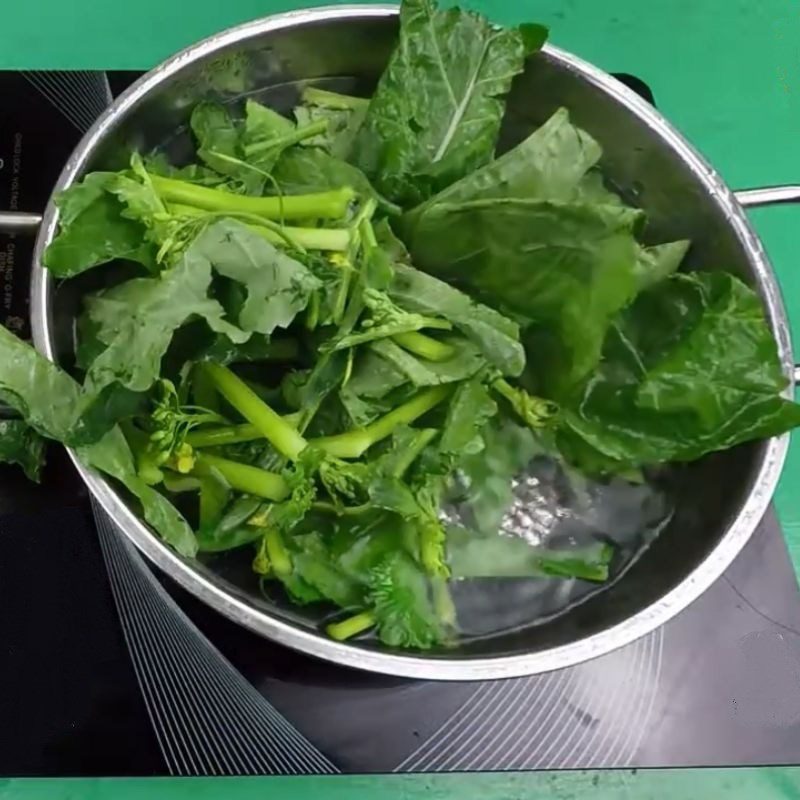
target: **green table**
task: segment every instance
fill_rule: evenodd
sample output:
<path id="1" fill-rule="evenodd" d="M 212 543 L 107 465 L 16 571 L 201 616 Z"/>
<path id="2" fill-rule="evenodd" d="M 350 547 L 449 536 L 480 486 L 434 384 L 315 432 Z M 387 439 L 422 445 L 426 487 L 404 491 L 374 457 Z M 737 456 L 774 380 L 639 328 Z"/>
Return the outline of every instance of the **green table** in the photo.
<path id="1" fill-rule="evenodd" d="M 542 0 L 464 0 L 466 4 L 505 24 L 534 19 L 550 25 L 553 42 L 609 70 L 634 73 L 651 85 L 661 110 L 698 146 L 734 188 L 800 181 L 800 4 L 795 0 Z M 458 795 L 491 798 L 635 797 L 644 800 L 659 798 L 800 798 L 800 773 L 784 770 L 621 772 L 422 777 L 236 780 L 224 785 L 193 781 L 154 785 L 63 782 L 59 784 L 0 782 L 0 800 L 23 798 L 139 798 L 148 795 L 173 798 L 251 798 L 270 792 L 273 797 L 367 798 L 390 789 L 394 796 L 412 798 L 427 790 L 435 798 Z M 18 0 L 4 10 L 0 38 L 0 68 L 146 69 L 181 47 L 225 27 L 259 16 L 316 4 L 299 0 L 196 0 L 190 5 L 180 0 L 141 0 L 101 4 L 93 0 Z M 795 268 L 794 256 L 800 236 L 800 209 L 785 207 L 754 212 L 753 219 L 777 270 L 797 341 L 800 330 L 800 270 Z M 800 444 L 793 445 L 777 497 L 779 514 L 796 567 L 800 566 Z"/>

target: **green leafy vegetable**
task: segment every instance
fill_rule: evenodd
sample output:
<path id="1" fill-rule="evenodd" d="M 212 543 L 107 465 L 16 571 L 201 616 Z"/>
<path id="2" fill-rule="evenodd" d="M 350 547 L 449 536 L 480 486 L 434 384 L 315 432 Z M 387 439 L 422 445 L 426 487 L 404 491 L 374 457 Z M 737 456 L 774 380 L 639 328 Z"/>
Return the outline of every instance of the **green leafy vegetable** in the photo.
<path id="1" fill-rule="evenodd" d="M 26 475 L 31 480 L 39 482 L 41 470 L 44 464 L 45 448 L 45 442 L 25 421 L 16 419 L 5 419 L 0 421 L 0 462 L 16 464 L 22 467 Z"/>
<path id="2" fill-rule="evenodd" d="M 480 350 L 486 360 L 506 375 L 517 375 L 522 372 L 525 362 L 525 352 L 519 340 L 519 327 L 515 322 L 487 306 L 477 303 L 467 295 L 444 282 L 411 267 L 400 264 L 394 264 L 394 279 L 389 289 L 390 295 L 402 308 L 424 314 L 437 314 L 447 319 Z"/>
<path id="3" fill-rule="evenodd" d="M 427 198 L 492 159 L 504 109 L 503 99 L 515 75 L 522 71 L 527 48 L 533 43 L 519 31 L 498 29 L 478 14 L 457 9 L 438 10 L 433 0 L 405 0 L 400 9 L 400 43 L 391 58 L 372 99 L 352 151 L 357 163 L 385 196 L 398 203 L 413 204 Z"/>
<path id="4" fill-rule="evenodd" d="M 362 124 L 369 105 L 369 99 L 349 96 L 310 86 L 304 89 L 301 96 L 302 104 L 294 110 L 298 126 L 305 127 L 322 119 L 326 125 L 324 133 L 308 140 L 303 144 L 326 148 L 333 156 L 345 160 L 351 152 L 354 139 Z"/>
<path id="5" fill-rule="evenodd" d="M 350 186 L 361 196 L 366 198 L 373 197 L 386 212 L 395 214 L 399 211 L 398 207 L 386 200 L 377 193 L 365 175 L 357 167 L 334 156 L 320 148 L 305 147 L 287 150 L 278 161 L 272 173 L 273 177 L 285 195 L 301 195 L 309 193 L 321 193 L 343 186 Z"/>
<path id="6" fill-rule="evenodd" d="M 109 190 L 109 186 L 118 179 L 116 173 L 92 173 L 57 197 L 61 230 L 46 250 L 43 259 L 45 266 L 58 278 L 68 278 L 102 264 L 118 259 L 138 262 L 153 270 L 156 260 L 156 249 L 146 238 L 141 223 L 125 217 L 125 207 Z"/>
<path id="7" fill-rule="evenodd" d="M 640 249 L 637 261 L 638 281 L 640 288 L 646 288 L 655 284 L 675 273 L 678 269 L 690 246 L 690 241 L 683 240 Z"/>
<path id="8" fill-rule="evenodd" d="M 239 145 L 240 133 L 228 110 L 224 107 L 213 103 L 200 103 L 193 109 L 190 124 L 198 144 L 197 156 L 216 172 L 241 180 L 244 190 L 255 195 L 263 184 L 263 176 L 239 160 Z"/>
<path id="9" fill-rule="evenodd" d="M 181 555 L 191 557 L 197 553 L 197 544 L 196 537 L 186 521 L 168 500 L 138 477 L 131 451 L 122 433 L 118 428 L 114 428 L 93 444 L 80 447 L 77 451 L 79 457 L 86 465 L 99 470 L 120 482 L 140 501 L 144 517 L 167 543 Z"/>
<path id="10" fill-rule="evenodd" d="M 731 274 L 716 272 L 674 276 L 644 292 L 614 325 L 605 344 L 602 363 L 594 378 L 562 413 L 563 423 L 557 443 L 569 460 L 589 473 L 622 471 L 672 461 L 692 461 L 711 451 L 730 448 L 742 442 L 775 435 L 800 424 L 800 406 L 780 396 L 787 384 L 758 296 Z"/>
<path id="11" fill-rule="evenodd" d="M 275 247 L 234 220 L 220 220 L 205 231 L 191 246 L 191 256 L 199 262 L 203 259 L 213 266 L 214 272 L 243 284 L 248 294 L 238 315 L 238 326 L 245 331 L 271 335 L 275 329 L 288 327 L 298 313 L 306 308 L 312 293 L 322 285 L 305 266 Z"/>
<path id="12" fill-rule="evenodd" d="M 148 390 L 159 375 L 161 362 L 176 330 L 192 317 L 201 317 L 215 332 L 224 334 L 236 342 L 243 342 L 250 336 L 225 320 L 222 305 L 208 296 L 212 273 L 212 265 L 206 250 L 216 241 L 220 226 L 226 235 L 230 223 L 222 222 L 212 226 L 193 243 L 177 265 L 156 278 L 134 279 L 89 298 L 87 309 L 89 318 L 96 327 L 96 336 L 106 347 L 92 363 L 87 373 L 86 386 L 94 393 L 115 382 L 135 391 Z"/>
<path id="13" fill-rule="evenodd" d="M 201 103 L 192 111 L 191 122 L 192 130 L 198 142 L 198 157 L 219 174 L 229 177 L 233 182 L 230 188 L 248 195 L 262 195 L 266 183 L 270 181 L 270 172 L 283 151 L 294 144 L 318 135 L 326 130 L 327 123 L 311 121 L 309 125 L 297 128 L 290 120 L 249 98 L 245 105 L 245 117 L 243 121 L 235 120 L 227 108 L 213 103 Z"/>
<path id="14" fill-rule="evenodd" d="M 118 417 L 119 406 L 115 404 L 115 398 L 107 394 L 84 393 L 76 381 L 6 329 L 0 325 L 0 395 L 3 401 L 19 412 L 30 426 L 42 436 L 73 446 L 95 441 L 113 425 Z"/>
<path id="15" fill-rule="evenodd" d="M 484 449 L 484 442 L 482 433 L 486 424 L 497 414 L 498 408 L 483 380 L 479 378 L 473 378 L 459 386 L 449 407 L 439 448 L 442 453 L 451 458 L 460 458 L 464 455 L 473 455 Z"/>
<path id="16" fill-rule="evenodd" d="M 577 199 L 585 175 L 598 161 L 602 152 L 600 146 L 586 133 L 570 123 L 568 111 L 562 108 L 518 146 L 461 179 L 403 216 L 401 223 L 405 239 L 413 245 L 416 228 L 424 228 L 426 217 L 438 209 L 479 200 L 539 199 L 564 202 Z"/>
<path id="17" fill-rule="evenodd" d="M 423 266 L 444 277 L 457 277 L 493 300 L 555 336 L 556 364 L 548 363 L 550 370 L 539 378 L 556 398 L 589 373 L 599 361 L 602 343 L 613 316 L 630 302 L 637 290 L 637 246 L 632 232 L 640 214 L 625 208 L 544 201 L 489 199 L 452 205 L 443 203 L 427 215 L 425 226 L 418 228 L 412 246 L 412 255 Z"/>

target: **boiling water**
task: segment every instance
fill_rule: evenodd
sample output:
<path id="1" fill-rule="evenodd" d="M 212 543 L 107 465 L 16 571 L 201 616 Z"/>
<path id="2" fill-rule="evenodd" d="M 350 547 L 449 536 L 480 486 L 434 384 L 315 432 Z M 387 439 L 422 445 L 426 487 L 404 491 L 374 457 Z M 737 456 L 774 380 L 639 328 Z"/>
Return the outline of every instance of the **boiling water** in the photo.
<path id="1" fill-rule="evenodd" d="M 615 550 L 608 582 L 599 583 L 576 579 L 552 578 L 465 579 L 452 582 L 451 587 L 461 634 L 465 638 L 483 637 L 547 621 L 584 601 L 616 580 L 633 564 L 671 519 L 673 507 L 662 476 L 641 484 L 633 484 L 617 479 L 605 482 L 593 481 L 565 470 L 551 458 L 537 456 L 522 475 L 513 481 L 514 497 L 502 520 L 500 535 L 522 538 L 532 546 L 563 550 L 582 548 L 601 540 L 613 543 Z M 467 502 L 454 506 L 448 515 L 469 529 L 472 518 Z"/>

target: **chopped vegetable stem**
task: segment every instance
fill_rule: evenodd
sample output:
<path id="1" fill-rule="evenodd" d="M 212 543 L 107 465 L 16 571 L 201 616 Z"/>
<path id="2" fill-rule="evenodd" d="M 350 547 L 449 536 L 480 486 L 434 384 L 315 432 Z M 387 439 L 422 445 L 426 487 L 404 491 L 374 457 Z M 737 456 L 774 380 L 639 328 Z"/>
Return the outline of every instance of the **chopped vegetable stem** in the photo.
<path id="1" fill-rule="evenodd" d="M 211 211 L 236 212 L 250 213 L 271 220 L 294 219 L 338 219 L 344 217 L 356 193 L 349 187 L 318 193 L 277 197 L 253 197 L 231 193 L 174 179 L 153 175 L 152 180 L 155 188 L 163 199 L 171 203 L 177 203 Z"/>
<path id="2" fill-rule="evenodd" d="M 451 345 L 441 342 L 418 331 L 411 331 L 397 334 L 392 337 L 397 344 L 412 353 L 430 361 L 438 362 L 445 361 L 452 357 L 456 351 Z"/>
<path id="3" fill-rule="evenodd" d="M 376 623 L 375 614 L 370 611 L 365 611 L 348 618 L 340 622 L 330 624 L 326 627 L 326 631 L 330 637 L 337 641 L 345 641 L 356 636 L 373 627 Z"/>
<path id="4" fill-rule="evenodd" d="M 263 470 L 259 468 L 205 453 L 199 455 L 198 459 L 201 464 L 215 468 L 233 489 L 277 502 L 284 500 L 289 495 L 289 488 L 281 475 Z"/>
<path id="5" fill-rule="evenodd" d="M 264 437 L 257 427 L 249 423 L 244 423 L 239 425 L 202 429 L 190 432 L 186 438 L 186 442 L 194 448 L 214 447 L 253 441 Z"/>
<path id="6" fill-rule="evenodd" d="M 370 447 L 388 437 L 400 426 L 410 424 L 440 403 L 450 394 L 450 386 L 440 386 L 428 389 L 420 393 L 410 400 L 364 428 L 354 430 L 338 435 L 317 438 L 310 441 L 311 444 L 322 449 L 330 455 L 344 459 L 356 459 L 362 456 Z"/>
<path id="7" fill-rule="evenodd" d="M 262 433 L 282 455 L 294 461 L 306 447 L 308 443 L 295 427 L 281 417 L 268 405 L 243 381 L 229 369 L 218 364 L 206 363 L 204 367 L 217 389 L 234 408 Z"/>
<path id="8" fill-rule="evenodd" d="M 200 218 L 208 216 L 213 218 L 227 215 L 243 222 L 247 228 L 271 243 L 280 246 L 293 246 L 300 249 L 334 252 L 346 252 L 351 245 L 352 233 L 349 228 L 323 228 L 287 226 L 276 223 L 273 228 L 265 225 L 268 220 L 259 218 L 259 215 L 248 212 L 210 212 L 202 208 L 175 203 L 169 206 L 174 215 Z M 261 221 L 253 223 L 253 219 Z"/>
<path id="9" fill-rule="evenodd" d="M 291 558 L 286 548 L 280 533 L 276 528 L 269 528 L 265 535 L 266 548 L 269 560 L 273 571 L 279 575 L 286 575 L 292 572 L 292 565 Z"/>

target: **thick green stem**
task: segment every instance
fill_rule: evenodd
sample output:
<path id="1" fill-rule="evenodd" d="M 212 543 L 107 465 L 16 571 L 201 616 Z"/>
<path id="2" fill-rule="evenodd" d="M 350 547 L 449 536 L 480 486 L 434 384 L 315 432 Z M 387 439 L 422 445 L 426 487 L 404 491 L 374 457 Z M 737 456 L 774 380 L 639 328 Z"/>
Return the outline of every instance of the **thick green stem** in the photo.
<path id="1" fill-rule="evenodd" d="M 428 389 L 364 428 L 328 437 L 322 437 L 303 442 L 317 447 L 335 457 L 346 459 L 358 459 L 370 447 L 388 437 L 400 426 L 410 424 L 444 400 L 450 393 L 449 386 Z M 185 440 L 194 448 L 218 446 L 268 438 L 278 450 L 278 445 L 265 433 L 264 428 L 252 423 L 191 431 Z M 401 467 L 401 474 L 405 472 L 413 461 L 438 432 L 434 429 L 425 429 L 407 452 Z M 277 418 L 292 427 L 299 415 L 295 414 Z M 231 403 L 243 416 L 247 416 L 244 410 L 228 398 Z M 256 395 L 259 403 L 268 408 Z M 285 452 L 280 451 L 289 458 L 294 459 Z"/>
<path id="2" fill-rule="evenodd" d="M 263 226 L 247 224 L 247 227 L 270 243 L 277 245 L 285 245 L 288 239 L 299 249 L 324 251 L 329 252 L 346 252 L 350 246 L 351 238 L 351 233 L 349 229 L 339 228 L 302 228 L 287 226 L 282 227 L 281 233 Z"/>
<path id="3" fill-rule="evenodd" d="M 254 392 L 249 386 L 230 370 L 220 365 L 208 363 L 203 365 L 220 394 L 273 445 L 280 454 L 294 461 L 307 446 L 307 442 L 295 427 L 281 417 Z"/>
<path id="4" fill-rule="evenodd" d="M 355 194 L 352 188 L 345 187 L 327 192 L 277 197 L 253 197 L 235 194 L 174 179 L 152 175 L 153 184 L 160 196 L 169 203 L 175 203 L 211 211 L 246 213 L 276 221 L 292 219 L 338 219 L 344 216 Z"/>
<path id="5" fill-rule="evenodd" d="M 437 386 L 423 391 L 410 400 L 369 425 L 365 429 L 368 433 L 373 444 L 378 442 L 388 437 L 399 427 L 403 425 L 409 425 L 415 421 L 447 398 L 451 392 L 451 386 Z"/>
<path id="6" fill-rule="evenodd" d="M 334 323 L 339 325 L 343 319 L 349 294 L 352 276 L 352 272 L 348 270 L 342 274 L 336 297 L 332 314 Z"/>
<path id="7" fill-rule="evenodd" d="M 215 468 L 222 476 L 232 489 L 273 501 L 279 502 L 287 498 L 290 492 L 285 480 L 281 475 L 255 467 L 208 454 L 200 454 L 197 459 L 201 465 Z"/>
<path id="8" fill-rule="evenodd" d="M 316 329 L 319 323 L 321 303 L 319 292 L 313 292 L 310 297 L 306 311 L 305 320 L 304 320 L 306 329 L 312 331 Z"/>
<path id="9" fill-rule="evenodd" d="M 212 428 L 203 428 L 187 433 L 186 442 L 193 448 L 200 448 L 222 446 L 253 441 L 265 438 L 258 428 L 250 423 L 244 423 L 239 425 L 223 426 Z M 296 426 L 302 418 L 302 412 L 296 412 L 282 416 L 290 425 Z"/>
<path id="10" fill-rule="evenodd" d="M 345 641 L 373 627 L 376 623 L 374 614 L 370 611 L 365 611 L 350 617 L 338 623 L 329 624 L 326 628 L 327 634 L 332 638 L 338 641 Z"/>
<path id="11" fill-rule="evenodd" d="M 337 252 L 345 252 L 349 249 L 352 239 L 352 231 L 348 228 L 320 228 L 283 226 L 276 224 L 274 228 L 248 221 L 259 216 L 250 213 L 230 212 L 230 218 L 240 219 L 247 228 L 272 244 L 279 246 L 292 246 L 298 249 Z M 209 212 L 200 208 L 179 204 L 170 204 L 170 211 L 173 215 L 197 218 L 212 215 L 224 216 L 226 212 Z"/>
<path id="12" fill-rule="evenodd" d="M 265 535 L 266 549 L 273 571 L 278 575 L 287 575 L 292 572 L 292 563 L 290 555 L 285 546 L 280 533 L 276 528 L 269 528 Z"/>
<path id="13" fill-rule="evenodd" d="M 283 149 L 326 132 L 328 128 L 328 120 L 322 119 L 311 123 L 303 127 L 299 127 L 295 130 L 282 136 L 254 143 L 243 148 L 244 152 L 247 157 L 278 148 Z"/>
<path id="14" fill-rule="evenodd" d="M 186 442 L 194 448 L 222 446 L 263 439 L 263 434 L 253 425 L 249 423 L 244 424 L 191 431 L 186 438 Z"/>
<path id="15" fill-rule="evenodd" d="M 169 492 L 177 494 L 179 493 L 196 492 L 201 489 L 201 482 L 197 477 L 190 475 L 185 475 L 167 470 L 163 470 L 163 482 L 164 486 Z"/>
<path id="16" fill-rule="evenodd" d="M 330 455 L 344 459 L 356 459 L 361 457 L 370 447 L 391 435 L 399 426 L 411 424 L 449 396 L 451 386 L 438 386 L 423 391 L 410 400 L 364 428 L 333 436 L 312 439 L 310 443 L 322 449 Z"/>
<path id="17" fill-rule="evenodd" d="M 449 344 L 441 342 L 417 331 L 396 334 L 392 337 L 395 342 L 406 350 L 427 360 L 435 362 L 439 362 L 447 360 L 455 354 L 455 348 Z"/>

